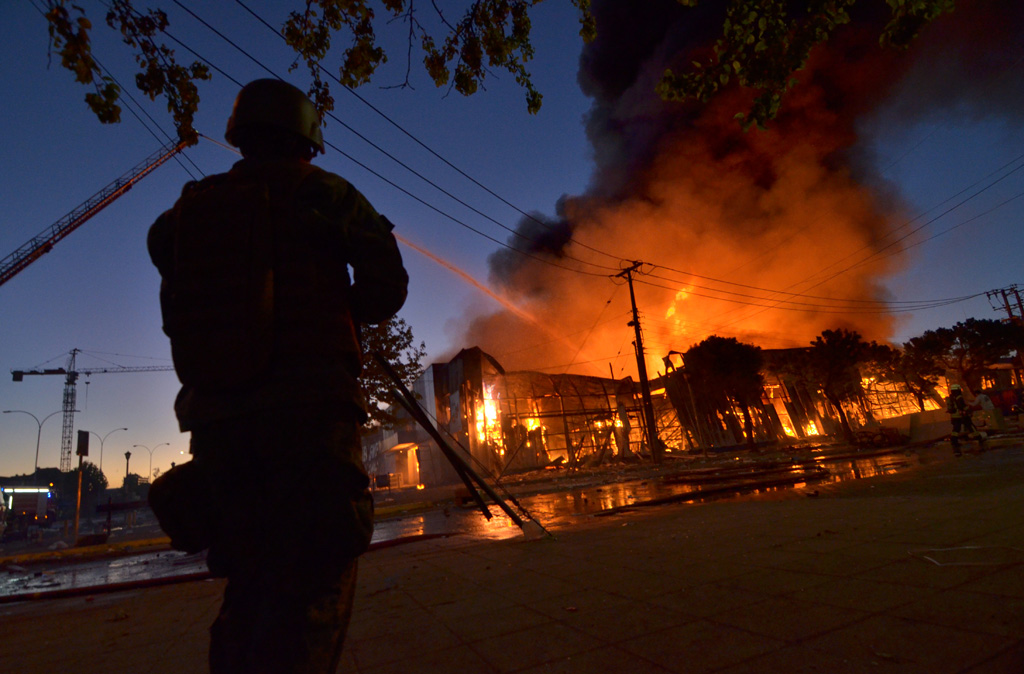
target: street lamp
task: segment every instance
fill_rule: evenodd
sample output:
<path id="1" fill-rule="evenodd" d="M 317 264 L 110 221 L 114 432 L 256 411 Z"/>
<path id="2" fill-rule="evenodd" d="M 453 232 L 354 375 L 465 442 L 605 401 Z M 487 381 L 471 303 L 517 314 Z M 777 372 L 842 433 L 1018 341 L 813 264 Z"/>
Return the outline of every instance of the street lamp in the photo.
<path id="1" fill-rule="evenodd" d="M 110 430 L 106 435 L 101 437 L 98 433 L 90 431 L 91 434 L 99 438 L 101 443 L 100 448 L 100 452 L 99 469 L 102 475 L 103 452 L 103 448 L 105 440 L 108 436 L 114 432 L 119 431 L 125 431 L 129 430 L 125 427 Z"/>
<path id="2" fill-rule="evenodd" d="M 37 438 L 34 470 L 33 477 L 38 473 L 38 460 L 42 425 L 51 417 L 61 412 L 62 410 L 55 411 L 47 416 L 41 421 L 32 413 L 22 410 L 4 410 L 3 413 L 22 413 L 27 414 L 33 418 L 37 423 Z"/>
<path id="3" fill-rule="evenodd" d="M 135 447 L 140 447 L 147 450 L 149 453 L 149 472 L 147 475 L 147 482 L 151 479 L 152 475 L 152 455 L 159 447 L 167 445 L 168 446 L 171 444 L 166 442 L 157 445 L 151 449 L 149 447 L 138 444 L 132 446 Z"/>

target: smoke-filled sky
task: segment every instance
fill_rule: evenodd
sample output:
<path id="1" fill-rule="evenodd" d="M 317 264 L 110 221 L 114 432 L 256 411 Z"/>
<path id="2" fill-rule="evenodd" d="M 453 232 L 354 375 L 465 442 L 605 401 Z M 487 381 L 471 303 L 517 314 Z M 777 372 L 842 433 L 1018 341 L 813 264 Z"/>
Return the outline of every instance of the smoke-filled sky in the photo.
<path id="1" fill-rule="evenodd" d="M 688 63 L 691 49 L 704 47 L 716 17 L 693 21 L 674 0 L 595 2 L 600 39 L 582 48 L 570 2 L 543 2 L 534 15 L 536 56 L 530 67 L 545 102 L 539 116 L 528 116 L 522 92 L 508 76 L 491 78 L 474 98 L 436 89 L 413 67 L 412 88 L 388 87 L 405 79 L 403 34 L 375 84 L 359 90 L 388 120 L 348 93 L 337 91 L 337 119 L 327 119 L 324 135 L 346 154 L 330 150 L 317 163 L 350 179 L 397 227 L 413 283 L 404 316 L 435 362 L 477 344 L 509 368 L 622 376 L 635 373 L 627 287 L 615 275 L 632 261 L 642 261 L 634 285 L 652 370 L 669 350 L 683 351 L 710 334 L 732 335 L 768 348 L 808 344 L 821 329 L 843 326 L 895 342 L 968 317 L 998 318 L 983 292 L 1021 282 L 1020 264 L 1024 153 L 1021 11 L 1016 2 L 964 3 L 906 55 L 877 50 L 874 35 L 854 25 L 833 48 L 816 53 L 771 132 L 740 131 L 729 99 L 702 110 L 661 103 L 652 90 L 665 65 Z M 283 43 L 236 3 L 183 3 L 248 52 L 245 56 L 179 8 L 168 6 L 172 34 L 222 70 L 200 88 L 199 145 L 165 165 L 0 289 L 0 370 L 63 366 L 70 349 L 80 348 L 79 369 L 170 364 L 157 304 L 158 277 L 145 254 L 146 228 L 176 197 L 185 180 L 225 170 L 238 158 L 219 143 L 237 84 L 269 74 L 251 58 L 303 86 L 301 73 L 286 74 L 292 58 Z M 120 125 L 100 126 L 81 103 L 85 91 L 46 54 L 46 25 L 29 0 L 1 4 L 0 79 L 4 86 L 3 121 L 0 256 L 16 249 L 160 147 L 171 125 L 162 104 L 141 101 L 138 119 L 126 110 Z M 177 383 L 172 372 L 100 374 L 80 379 L 75 427 L 107 436 L 103 467 L 112 484 L 121 484 L 128 450 L 132 473 L 166 468 L 188 448 L 171 412 Z M 42 376 L 15 383 L 0 375 L 0 409 L 29 411 L 41 420 L 61 408 L 62 377 Z M 38 426 L 27 414 L 0 415 L 0 475 L 32 471 Z M 124 85 L 132 81 L 132 60 L 96 17 L 97 55 Z M 59 413 L 45 422 L 40 434 L 40 466 L 59 464 Z M 286 18 L 280 2 L 247 3 L 274 25 Z M 448 196 L 380 152 L 381 148 L 446 191 Z M 981 296 L 939 307 L 939 299 Z M 524 257 L 495 241 L 529 252 Z"/>
<path id="2" fill-rule="evenodd" d="M 734 91 L 705 107 L 660 102 L 650 93 L 667 66 L 678 70 L 704 55 L 723 19 L 714 11 L 693 12 L 669 0 L 641 5 L 609 2 L 595 4 L 600 37 L 583 51 L 578 81 L 593 101 L 586 125 L 597 161 L 588 191 L 561 201 L 558 220 L 524 219 L 514 245 L 532 252 L 533 258 L 502 250 L 492 257 L 492 277 L 543 323 L 571 326 L 588 336 L 586 348 L 559 340 L 518 352 L 514 367 L 606 359 L 624 340 L 620 322 L 594 324 L 592 307 L 578 299 L 608 295 L 606 269 L 624 259 L 646 262 L 635 277 L 637 302 L 643 309 L 652 367 L 669 349 L 683 350 L 711 334 L 724 334 L 767 347 L 799 346 L 823 329 L 846 327 L 878 341 L 895 339 L 901 325 L 891 281 L 918 260 L 907 248 L 933 233 L 927 229 L 916 233 L 915 204 L 886 173 L 878 142 L 894 130 L 951 119 L 1019 122 L 1024 90 L 1022 71 L 1024 10 L 1018 2 L 960 3 L 956 16 L 933 27 L 912 53 L 880 49 L 878 17 L 859 16 L 826 47 L 816 50 L 770 131 L 743 132 L 733 118 L 744 102 Z M 530 322 L 504 312 L 474 320 L 470 341 L 513 347 Z M 626 305 L 626 291 L 608 309 L 613 313 Z M 565 280 L 564 266 L 587 271 Z M 909 299 L 938 298 L 930 293 Z"/>

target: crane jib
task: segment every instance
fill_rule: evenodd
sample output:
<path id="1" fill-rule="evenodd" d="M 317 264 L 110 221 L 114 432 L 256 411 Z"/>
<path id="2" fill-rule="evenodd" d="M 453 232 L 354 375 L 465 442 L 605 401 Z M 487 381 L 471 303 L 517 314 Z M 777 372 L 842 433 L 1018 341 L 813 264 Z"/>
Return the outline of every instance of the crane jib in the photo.
<path id="1" fill-rule="evenodd" d="M 34 261 L 50 251 L 54 245 L 130 189 L 140 180 L 187 146 L 183 141 L 179 143 L 165 146 L 78 206 L 43 232 L 0 261 L 0 285 L 4 284 Z M 24 374 L 35 374 L 30 371 Z"/>

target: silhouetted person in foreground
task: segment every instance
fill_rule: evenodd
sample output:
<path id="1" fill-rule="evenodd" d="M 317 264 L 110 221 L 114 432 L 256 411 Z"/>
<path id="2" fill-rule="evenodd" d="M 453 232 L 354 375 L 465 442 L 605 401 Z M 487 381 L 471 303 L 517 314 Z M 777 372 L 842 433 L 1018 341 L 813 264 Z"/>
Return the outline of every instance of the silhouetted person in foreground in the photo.
<path id="1" fill-rule="evenodd" d="M 356 325 L 383 322 L 395 314 L 405 301 L 408 280 L 390 224 L 344 179 L 310 165 L 310 160 L 324 149 L 319 120 L 311 101 L 298 89 L 278 80 L 256 80 L 240 90 L 225 136 L 244 156 L 229 172 L 187 184 L 174 207 L 160 216 L 149 232 L 148 251 L 160 272 L 163 321 L 182 388 L 174 405 L 182 432 L 191 432 L 192 461 L 172 471 L 159 493 L 178 508 L 160 521 L 178 549 L 208 549 L 208 568 L 228 580 L 222 608 L 211 629 L 210 668 L 212 673 L 329 673 L 337 668 L 352 607 L 357 557 L 367 549 L 372 531 L 372 501 L 362 460 L 358 426 L 367 418 L 358 380 L 362 364 Z"/>

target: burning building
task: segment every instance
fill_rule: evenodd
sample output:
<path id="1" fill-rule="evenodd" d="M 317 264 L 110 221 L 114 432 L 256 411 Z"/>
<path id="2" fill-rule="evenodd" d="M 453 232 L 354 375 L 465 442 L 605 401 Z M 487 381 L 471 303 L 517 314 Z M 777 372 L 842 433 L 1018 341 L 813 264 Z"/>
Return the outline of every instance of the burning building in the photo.
<path id="1" fill-rule="evenodd" d="M 506 372 L 494 358 L 476 347 L 463 350 L 448 363 L 431 365 L 413 386 L 420 404 L 453 447 L 479 472 L 499 478 L 506 474 L 558 465 L 574 466 L 599 463 L 612 458 L 631 460 L 646 451 L 642 439 L 642 417 L 639 413 L 635 383 L 629 378 L 619 380 L 578 375 L 550 375 L 537 372 Z M 459 478 L 436 444 L 409 420 L 396 431 L 370 437 L 363 445 L 369 472 L 390 475 L 386 482 L 405 487 L 418 481 L 430 486 L 456 483 Z"/>
<path id="2" fill-rule="evenodd" d="M 703 2 L 691 9 L 676 0 L 593 0 L 598 36 L 581 53 L 578 82 L 593 104 L 585 122 L 596 164 L 587 193 L 562 197 L 553 217 L 525 216 L 508 246 L 490 257 L 490 286 L 513 308 L 467 315 L 460 343 L 477 345 L 428 370 L 416 389 L 427 410 L 477 464 L 492 474 L 559 463 L 570 465 L 649 451 L 633 383 L 638 376 L 625 318 L 632 313 L 621 271 L 638 260 L 634 299 L 641 313 L 658 437 L 673 451 L 740 445 L 746 440 L 740 410 L 698 404 L 683 371 L 671 372 L 655 355 L 688 348 L 714 333 L 773 350 L 798 349 L 824 330 L 851 329 L 870 341 L 886 342 L 895 330 L 885 281 L 903 266 L 907 209 L 894 186 L 881 175 L 864 142 L 875 130 L 919 120 L 942 109 L 963 116 L 1018 116 L 1024 108 L 1024 40 L 1024 4 L 1014 0 L 957 0 L 955 11 L 930 24 L 907 53 L 879 47 L 878 38 L 889 9 L 882 3 L 856 2 L 849 22 L 811 54 L 769 129 L 744 131 L 734 117 L 749 104 L 749 94 L 730 88 L 706 105 L 661 101 L 655 90 L 666 69 L 684 72 L 692 61 L 707 57 L 721 28 L 725 3 Z M 768 369 L 763 397 L 749 409 L 755 442 L 791 441 L 836 433 L 837 411 L 814 385 Z M 854 426 L 936 405 L 866 374 L 862 398 L 842 410 Z M 388 456 L 404 478 L 437 485 L 455 480 L 437 448 L 409 436 Z"/>
<path id="3" fill-rule="evenodd" d="M 632 379 L 526 371 L 506 372 L 498 361 L 478 347 L 464 349 L 447 363 L 430 365 L 414 386 L 418 401 L 451 447 L 479 473 L 498 479 L 514 473 L 556 467 L 582 468 L 614 461 L 626 463 L 651 459 L 641 402 L 640 386 Z M 668 372 L 650 383 L 657 438 L 669 452 L 704 452 L 748 446 L 739 409 L 731 403 L 719 404 L 695 393 L 685 369 L 669 361 Z M 838 413 L 813 382 L 800 380 L 769 364 L 764 371 L 765 386 L 752 409 L 754 444 L 763 445 L 822 440 L 840 434 Z M 436 486 L 459 483 L 458 475 L 435 442 L 408 418 L 397 430 L 364 438 L 364 453 L 368 471 L 377 477 L 378 486 L 406 487 L 417 485 Z M 918 402 L 910 391 L 891 384 L 866 393 L 860 400 L 843 407 L 857 429 L 918 410 Z M 944 413 L 934 399 L 926 407 Z"/>

